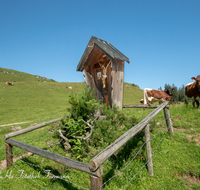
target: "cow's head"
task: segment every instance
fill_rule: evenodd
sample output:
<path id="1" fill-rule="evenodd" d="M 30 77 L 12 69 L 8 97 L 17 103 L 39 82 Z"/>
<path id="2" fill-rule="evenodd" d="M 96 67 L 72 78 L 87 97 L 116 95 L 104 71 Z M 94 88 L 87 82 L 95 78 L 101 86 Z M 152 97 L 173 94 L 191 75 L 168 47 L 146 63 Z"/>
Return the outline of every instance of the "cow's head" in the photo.
<path id="1" fill-rule="evenodd" d="M 174 92 L 174 88 L 167 87 L 169 88 L 165 88 L 165 92 L 169 95 L 172 96 L 172 92 Z"/>
<path id="2" fill-rule="evenodd" d="M 197 78 L 193 77 L 191 79 L 196 82 L 196 85 L 198 88 L 200 92 L 200 75 L 199 75 L 196 77 Z"/>

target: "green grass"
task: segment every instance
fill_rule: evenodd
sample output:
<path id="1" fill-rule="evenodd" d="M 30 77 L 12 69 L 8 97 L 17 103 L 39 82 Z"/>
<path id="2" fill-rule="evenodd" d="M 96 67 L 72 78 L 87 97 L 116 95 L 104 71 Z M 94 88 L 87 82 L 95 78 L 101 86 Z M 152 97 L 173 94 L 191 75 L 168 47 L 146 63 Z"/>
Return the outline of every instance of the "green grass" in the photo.
<path id="1" fill-rule="evenodd" d="M 153 189 L 157 190 L 164 189 L 200 189 L 197 183 L 188 180 L 195 178 L 199 180 L 200 172 L 200 148 L 197 144 L 198 134 L 200 134 L 200 111 L 192 108 L 191 103 L 187 109 L 184 104 L 170 105 L 170 112 L 175 131 L 174 136 L 167 134 L 161 143 L 153 157 L 153 162 L 154 176 L 150 178 L 146 166 L 139 172 L 137 176 L 133 177 L 147 161 L 146 155 L 145 145 L 134 161 L 122 172 L 106 184 L 103 188 L 108 190 L 119 189 L 123 189 L 126 185 L 126 189 Z M 32 122 L 20 125 L 23 129 L 35 123 L 39 123 L 60 117 L 67 112 L 68 102 L 67 102 L 70 91 L 65 88 L 72 85 L 73 91 L 77 92 L 84 88 L 84 83 L 61 83 L 50 81 L 43 77 L 37 78 L 35 76 L 12 70 L 0 68 L 0 125 L 28 121 Z M 75 185 L 65 181 L 53 178 L 48 178 L 40 167 L 46 170 L 50 170 L 55 176 L 61 176 L 65 179 L 79 185 L 90 189 L 90 175 L 82 172 L 71 169 L 42 157 L 34 155 L 15 162 L 13 167 L 9 169 L 6 168 L 0 171 L 0 189 L 44 189 L 39 186 L 49 189 L 70 189 L 74 190 L 81 189 Z M 108 160 L 102 166 L 104 171 L 103 182 L 107 181 L 111 177 L 121 171 L 134 156 L 144 142 L 144 133 L 143 131 L 133 138 Z M 49 130 L 54 127 L 50 125 L 43 128 L 12 138 L 20 141 L 70 158 L 75 158 L 60 146 L 55 146 L 49 147 L 47 143 L 48 139 L 54 143 L 58 141 Z M 151 139 L 160 129 L 160 133 L 151 142 L 152 151 L 153 153 L 166 131 L 166 125 L 162 128 L 164 120 L 163 110 L 150 122 Z M 138 104 L 143 97 L 143 91 L 138 87 L 132 84 L 124 83 L 124 98 L 123 105 L 134 104 Z M 127 108 L 122 111 L 128 116 L 134 115 L 140 121 L 146 117 L 153 109 L 139 109 Z M 11 132 L 11 126 L 0 127 L 0 162 L 5 159 L 5 150 L 4 135 Z M 88 163 L 92 155 L 100 152 L 103 147 L 96 147 L 83 161 Z M 13 155 L 18 156 L 25 152 L 25 151 L 13 146 Z M 14 86 L 6 86 L 5 81 L 14 82 Z M 9 72 L 9 74 L 1 72 L 3 71 Z M 30 180 L 28 175 L 32 175 Z M 188 134 L 192 137 L 190 140 Z M 128 183 L 132 178 L 132 182 Z"/>

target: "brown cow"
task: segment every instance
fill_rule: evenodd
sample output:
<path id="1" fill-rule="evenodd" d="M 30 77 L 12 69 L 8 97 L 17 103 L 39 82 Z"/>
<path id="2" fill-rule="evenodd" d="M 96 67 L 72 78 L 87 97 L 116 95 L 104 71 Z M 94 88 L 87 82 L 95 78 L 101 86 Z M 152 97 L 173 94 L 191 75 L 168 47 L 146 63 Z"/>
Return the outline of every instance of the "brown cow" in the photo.
<path id="1" fill-rule="evenodd" d="M 195 101 L 197 105 L 197 108 L 199 108 L 199 101 L 195 98 L 200 97 L 200 76 L 199 74 L 196 78 L 194 77 L 190 78 L 195 81 L 195 82 L 187 84 L 185 87 L 185 95 L 189 98 L 190 98 L 194 97 L 193 106 L 194 108 L 195 106 Z M 186 99 L 185 101 L 188 106 L 188 102 Z"/>
<path id="2" fill-rule="evenodd" d="M 173 89 L 170 88 L 166 89 L 164 90 L 166 91 L 160 90 L 154 90 L 149 88 L 145 88 L 144 91 L 144 104 L 148 104 L 148 105 L 152 104 L 153 101 L 159 101 L 159 105 L 162 102 L 166 101 L 170 101 L 172 98 L 172 93 Z"/>

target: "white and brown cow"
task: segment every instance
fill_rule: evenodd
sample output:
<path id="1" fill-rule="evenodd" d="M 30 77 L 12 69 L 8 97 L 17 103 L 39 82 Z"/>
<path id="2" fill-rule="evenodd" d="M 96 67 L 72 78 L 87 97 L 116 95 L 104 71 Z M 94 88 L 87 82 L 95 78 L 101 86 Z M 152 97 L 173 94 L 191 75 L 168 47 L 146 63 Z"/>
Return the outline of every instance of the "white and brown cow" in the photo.
<path id="1" fill-rule="evenodd" d="M 167 88 L 166 87 L 165 91 L 161 90 L 154 90 L 149 88 L 145 88 L 144 91 L 144 104 L 148 104 L 149 105 L 156 101 L 160 102 L 159 103 L 159 104 L 165 101 L 170 101 L 172 98 L 172 91 L 175 89 Z"/>
<path id="2" fill-rule="evenodd" d="M 70 87 L 65 87 L 68 89 L 72 89 L 72 87 L 68 86 Z"/>
<path id="3" fill-rule="evenodd" d="M 13 86 L 13 83 L 11 82 L 6 82 L 6 85 L 9 85 Z"/>
<path id="4" fill-rule="evenodd" d="M 199 101 L 195 98 L 200 97 L 200 76 L 199 74 L 196 78 L 194 77 L 190 78 L 196 82 L 194 82 L 190 83 L 185 86 L 185 95 L 189 98 L 190 98 L 194 97 L 193 106 L 194 108 L 195 106 L 195 101 L 197 105 L 197 108 L 199 108 Z M 186 101 L 185 101 L 187 105 L 188 103 L 187 99 Z"/>

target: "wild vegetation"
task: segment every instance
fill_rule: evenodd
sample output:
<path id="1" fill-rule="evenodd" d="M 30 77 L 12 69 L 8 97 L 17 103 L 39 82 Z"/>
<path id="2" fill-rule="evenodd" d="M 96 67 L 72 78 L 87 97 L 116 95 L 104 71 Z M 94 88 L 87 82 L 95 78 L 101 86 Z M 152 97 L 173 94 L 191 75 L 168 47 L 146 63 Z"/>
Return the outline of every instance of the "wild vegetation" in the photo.
<path id="1" fill-rule="evenodd" d="M 95 156 L 92 150 L 100 148 L 103 149 L 116 140 L 120 136 L 128 130 L 138 122 L 135 116 L 126 117 L 124 113 L 120 111 L 118 107 L 108 108 L 105 104 L 102 105 L 94 99 L 94 91 L 85 87 L 81 92 L 77 94 L 71 93 L 69 100 L 70 106 L 68 110 L 70 114 L 63 117 L 60 125 L 54 129 L 58 137 L 64 135 L 68 139 L 64 138 L 67 144 L 68 145 L 66 149 L 70 151 L 71 154 L 78 159 L 81 160 L 85 157 L 89 157 L 91 158 Z M 100 113 L 105 115 L 107 119 L 105 120 L 97 120 Z M 95 110 L 100 110 L 98 116 L 94 116 Z M 94 131 L 91 130 L 94 128 Z M 70 145 L 71 149 L 69 149 Z"/>
<path id="2" fill-rule="evenodd" d="M 35 76 L 11 70 L 0 68 L 0 100 L 1 106 L 0 125 L 28 121 L 29 123 L 20 124 L 21 128 L 25 128 L 35 123 L 39 123 L 60 117 L 63 118 L 64 123 L 56 123 L 28 133 L 12 138 L 22 142 L 74 159 L 88 163 L 91 158 L 106 147 L 127 130 L 146 117 L 153 110 L 135 109 L 128 108 L 121 111 L 116 108 L 107 110 L 103 104 L 101 108 L 107 116 L 109 120 L 94 121 L 94 131 L 91 138 L 86 141 L 79 141 L 81 144 L 71 142 L 72 149 L 68 150 L 64 149 L 62 145 L 57 143 L 61 140 L 54 132 L 65 127 L 69 130 L 74 127 L 73 122 L 87 121 L 93 117 L 88 113 L 86 116 L 77 117 L 79 109 L 76 105 L 80 97 L 84 98 L 84 83 L 60 83 L 53 81 L 45 80 L 41 81 Z M 153 157 L 154 176 L 150 178 L 146 167 L 140 170 L 146 162 L 146 151 L 144 146 L 136 157 L 134 161 L 127 165 L 134 157 L 144 142 L 144 132 L 142 131 L 127 143 L 107 161 L 102 166 L 104 171 L 103 182 L 105 182 L 115 175 L 119 174 L 103 186 L 104 189 L 145 189 L 199 189 L 200 185 L 200 153 L 199 151 L 200 139 L 199 119 L 200 111 L 192 108 L 191 103 L 187 109 L 184 104 L 178 104 L 170 105 L 170 112 L 175 132 L 174 137 L 168 134 L 162 139 L 166 132 L 166 127 L 163 112 L 160 112 L 150 123 L 151 138 L 155 137 L 151 142 L 152 152 L 156 151 Z M 23 159 L 16 161 L 10 169 L 4 168 L 0 169 L 0 189 L 71 189 L 73 190 L 86 188 L 90 189 L 89 175 L 75 170 L 36 155 L 32 155 Z M 123 104 L 138 104 L 143 97 L 143 92 L 136 84 L 124 83 L 124 97 Z M 0 159 L 1 167 L 5 157 L 5 150 L 4 135 L 12 131 L 13 127 L 20 127 L 16 124 L 0 127 Z M 90 111 L 100 105 L 92 100 L 84 99 L 90 106 L 83 104 L 84 113 L 86 108 Z M 17 157 L 26 152 L 13 146 L 13 154 Z M 86 128 L 81 134 L 74 134 L 77 136 L 84 136 L 89 129 Z M 14 86 L 9 86 L 5 84 L 7 81 L 14 82 Z M 72 86 L 72 90 L 66 89 L 66 86 Z M 58 176 L 62 177 L 64 180 L 58 179 Z M 73 112 L 73 120 L 69 121 L 71 118 Z M 11 75 L 12 71 L 17 76 Z M 84 126 L 83 125 L 76 125 L 76 127 Z M 160 147 L 156 147 L 160 142 Z"/>

